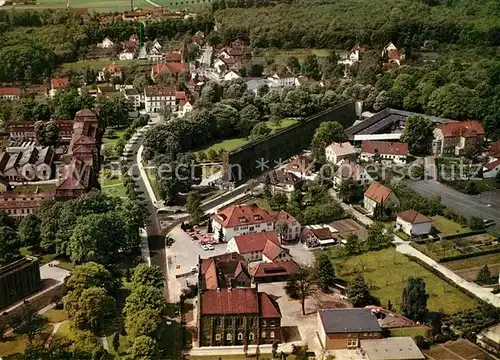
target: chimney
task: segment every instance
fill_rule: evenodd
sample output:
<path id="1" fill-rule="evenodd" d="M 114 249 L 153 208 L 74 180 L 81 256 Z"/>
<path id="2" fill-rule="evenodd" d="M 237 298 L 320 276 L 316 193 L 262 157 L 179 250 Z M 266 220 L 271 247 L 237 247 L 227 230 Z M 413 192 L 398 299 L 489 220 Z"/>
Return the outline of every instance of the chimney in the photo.
<path id="1" fill-rule="evenodd" d="M 217 292 L 220 292 L 220 288 L 218 286 L 217 288 Z"/>

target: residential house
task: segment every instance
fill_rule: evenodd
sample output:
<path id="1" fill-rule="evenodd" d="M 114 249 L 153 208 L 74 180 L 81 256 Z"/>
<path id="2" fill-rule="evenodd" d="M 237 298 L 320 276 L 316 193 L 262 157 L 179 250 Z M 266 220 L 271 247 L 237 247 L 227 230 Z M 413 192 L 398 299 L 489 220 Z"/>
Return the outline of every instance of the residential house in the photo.
<path id="1" fill-rule="evenodd" d="M 477 121 L 463 121 L 461 122 L 451 122 L 439 124 L 433 131 L 434 139 L 432 143 L 432 153 L 436 156 L 465 156 L 473 154 L 477 151 L 481 150 L 484 143 L 484 138 L 485 132 L 481 123 Z"/>
<path id="2" fill-rule="evenodd" d="M 382 338 L 382 330 L 376 318 L 372 313 L 370 309 L 362 308 L 340 308 L 338 309 L 323 309 L 318 311 L 318 328 L 317 333 L 322 344 L 325 350 L 348 349 L 356 349 L 360 346 L 360 341 L 367 339 L 378 339 Z"/>
<path id="3" fill-rule="evenodd" d="M 284 88 L 293 87 L 295 84 L 295 76 L 289 71 L 285 68 L 280 71 L 276 72 L 275 72 L 266 78 L 271 82 L 273 82 L 277 85 L 269 87 L 280 87 Z"/>
<path id="4" fill-rule="evenodd" d="M 477 342 L 480 346 L 489 351 L 497 356 L 500 356 L 500 323 L 492 326 L 481 331 L 477 336 Z"/>
<path id="5" fill-rule="evenodd" d="M 398 50 L 396 46 L 391 42 L 387 45 L 386 45 L 382 51 L 382 57 L 384 58 L 388 58 L 389 62 L 390 63 L 400 65 L 401 61 L 405 59 L 405 55 L 403 51 Z"/>
<path id="6" fill-rule="evenodd" d="M 338 164 L 342 160 L 346 160 L 355 161 L 357 153 L 355 147 L 348 142 L 344 142 L 342 143 L 333 143 L 327 146 L 325 150 L 326 160 L 333 164 Z"/>
<path id="7" fill-rule="evenodd" d="M 406 234 L 410 236 L 415 236 L 426 235 L 431 232 L 432 228 L 433 221 L 428 217 L 412 209 L 401 212 L 398 213 L 396 219 L 396 229 L 401 230 Z"/>
<path id="8" fill-rule="evenodd" d="M 375 161 L 390 162 L 398 164 L 406 164 L 408 153 L 408 144 L 404 143 L 394 142 L 378 141 L 364 140 L 361 146 L 361 150 L 360 159 L 363 161 L 370 162 Z"/>
<path id="9" fill-rule="evenodd" d="M 223 77 L 223 80 L 226 81 L 230 81 L 235 80 L 241 78 L 241 76 L 236 72 L 231 70 L 232 71 L 227 72 Z"/>
<path id="10" fill-rule="evenodd" d="M 151 77 L 153 81 L 159 81 L 160 77 L 169 78 L 176 78 L 182 73 L 188 73 L 189 71 L 184 64 L 177 62 L 168 62 L 164 63 L 157 64 L 152 66 L 151 73 Z"/>
<path id="11" fill-rule="evenodd" d="M 166 62 L 171 62 L 182 63 L 183 61 L 183 55 L 181 51 L 173 51 L 171 52 L 167 52 L 164 57 Z"/>
<path id="12" fill-rule="evenodd" d="M 129 100 L 135 110 L 137 110 L 141 105 L 141 97 L 139 93 L 136 89 L 132 88 L 124 88 L 123 91 L 124 97 L 128 100 Z"/>
<path id="13" fill-rule="evenodd" d="M 104 67 L 103 70 L 98 72 L 98 81 L 105 82 L 103 81 L 108 81 L 107 77 L 109 74 L 109 79 L 113 78 L 114 77 L 122 78 L 121 68 L 117 65 L 114 63 Z"/>
<path id="14" fill-rule="evenodd" d="M 297 263 L 293 260 L 284 260 L 286 261 L 274 262 L 262 262 L 251 268 L 250 272 L 253 280 L 256 284 L 271 282 L 281 282 L 286 281 L 292 276 L 296 273 L 299 267 Z"/>
<path id="15" fill-rule="evenodd" d="M 377 182 L 373 182 L 369 187 L 364 194 L 364 207 L 370 215 L 373 215 L 377 205 L 392 208 L 398 207 L 400 203 L 393 191 L 389 188 Z"/>
<path id="16" fill-rule="evenodd" d="M 99 95 L 107 98 L 117 94 L 120 91 L 115 87 L 116 86 L 104 84 L 106 85 L 98 85 L 97 87 L 97 91 L 96 96 L 100 96 Z"/>
<path id="17" fill-rule="evenodd" d="M 365 52 L 366 50 L 365 48 L 361 47 L 357 43 L 351 50 L 346 53 L 345 58 L 338 61 L 339 64 L 349 65 L 350 66 L 357 62 L 361 60 L 361 54 Z"/>
<path id="18" fill-rule="evenodd" d="M 175 110 L 176 104 L 176 92 L 174 88 L 169 86 L 149 86 L 144 89 L 145 108 L 146 112 L 158 112 L 165 108 L 169 106 L 173 110 Z"/>
<path id="19" fill-rule="evenodd" d="M 277 193 L 281 193 L 285 194 L 289 196 L 292 191 L 296 189 L 296 187 L 302 183 L 303 181 L 293 173 L 278 169 L 269 172 L 259 178 L 259 181 L 262 186 L 266 186 L 266 184 L 270 186 L 270 189 L 273 194 Z"/>
<path id="20" fill-rule="evenodd" d="M 132 60 L 135 58 L 136 52 L 131 50 L 124 49 L 123 51 L 119 53 L 119 60 Z"/>
<path id="21" fill-rule="evenodd" d="M 412 338 L 413 337 L 393 337 L 382 339 L 361 339 L 359 342 L 359 351 L 367 360 L 422 360 L 426 359 L 425 355 L 420 350 Z"/>
<path id="22" fill-rule="evenodd" d="M 35 126 L 35 121 L 26 121 L 12 124 L 8 126 L 10 138 L 8 139 L 12 141 L 35 140 L 36 139 Z M 69 144 L 73 131 L 74 120 L 54 120 L 55 124 L 59 126 L 60 132 L 60 137 L 59 142 L 63 144 Z"/>
<path id="23" fill-rule="evenodd" d="M 113 47 L 115 45 L 113 41 L 108 37 L 106 37 L 103 41 L 97 44 L 97 46 L 98 48 L 109 49 Z"/>
<path id="24" fill-rule="evenodd" d="M 294 174 L 301 179 L 303 179 L 312 175 L 314 168 L 314 160 L 309 156 L 304 155 L 300 155 L 295 157 L 284 167 L 284 171 L 289 172 Z"/>
<path id="25" fill-rule="evenodd" d="M 276 262 L 291 259 L 290 255 L 286 249 L 281 248 L 276 232 L 272 231 L 265 231 L 267 232 L 251 233 L 249 234 L 236 236 L 228 242 L 226 252 L 228 253 L 235 252 L 241 255 L 249 262 L 262 260 L 265 262 Z"/>
<path id="26" fill-rule="evenodd" d="M 229 240 L 237 236 L 242 235 L 261 232 L 269 232 L 274 230 L 274 224 L 275 218 L 267 211 L 254 204 L 241 204 L 237 205 L 232 205 L 216 212 L 212 217 L 212 225 L 215 235 L 219 234 L 222 235 L 220 240 L 224 242 Z"/>
<path id="27" fill-rule="evenodd" d="M 162 62 L 164 59 L 164 55 L 162 51 L 161 45 L 158 44 L 160 43 L 153 43 L 153 44 L 149 50 L 149 51 L 146 50 L 146 46 L 143 47 L 144 51 L 141 56 L 147 59 L 151 62 Z"/>
<path id="28" fill-rule="evenodd" d="M 49 96 L 53 98 L 56 94 L 57 90 L 61 89 L 67 86 L 70 82 L 70 81 L 69 77 L 66 76 L 62 77 L 56 77 L 51 79 L 51 88 L 49 92 Z"/>
<path id="29" fill-rule="evenodd" d="M 5 100 L 19 100 L 21 96 L 21 88 L 17 87 L 0 87 L 0 99 Z"/>
<path id="30" fill-rule="evenodd" d="M 198 337 L 200 346 L 241 346 L 245 343 L 249 345 L 281 343 L 283 339 L 281 327 L 281 312 L 278 304 L 271 296 L 264 292 L 260 292 L 255 288 L 226 288 L 228 289 L 204 290 L 198 295 L 198 307 L 199 311 L 198 322 Z"/>
<path id="31" fill-rule="evenodd" d="M 282 222 L 287 225 L 286 233 L 280 235 L 280 241 L 283 242 L 283 241 L 290 242 L 297 240 L 300 236 L 301 230 L 301 224 L 292 216 L 282 209 L 276 216 L 276 222 Z"/>
<path id="32" fill-rule="evenodd" d="M 343 182 L 350 179 L 354 181 L 357 185 L 363 188 L 373 182 L 373 179 L 364 168 L 360 165 L 356 163 L 344 160 L 342 160 L 337 170 L 334 175 L 333 180 L 333 184 L 335 189 L 340 189 Z"/>
<path id="33" fill-rule="evenodd" d="M 321 246 L 327 246 L 339 243 L 340 239 L 338 237 L 338 230 L 329 225 L 324 224 L 320 225 L 309 225 L 303 228 L 300 235 L 301 242 L 305 244 L 309 248 Z"/>
<path id="34" fill-rule="evenodd" d="M 193 107 L 189 100 L 181 100 L 178 104 L 178 109 L 177 113 L 180 117 L 184 117 L 186 113 L 191 112 L 193 109 Z"/>
<path id="35" fill-rule="evenodd" d="M 242 255 L 235 253 L 227 253 L 205 259 L 199 259 L 199 269 L 198 273 L 199 278 L 198 285 L 201 290 L 209 289 L 214 290 L 226 288 L 247 287 L 251 287 L 251 279 L 248 268 L 248 263 Z"/>
<path id="36" fill-rule="evenodd" d="M 488 178 L 492 178 L 496 177 L 496 176 L 500 170 L 500 158 L 499 158 L 484 165 L 483 170 L 483 178 L 487 179 Z"/>

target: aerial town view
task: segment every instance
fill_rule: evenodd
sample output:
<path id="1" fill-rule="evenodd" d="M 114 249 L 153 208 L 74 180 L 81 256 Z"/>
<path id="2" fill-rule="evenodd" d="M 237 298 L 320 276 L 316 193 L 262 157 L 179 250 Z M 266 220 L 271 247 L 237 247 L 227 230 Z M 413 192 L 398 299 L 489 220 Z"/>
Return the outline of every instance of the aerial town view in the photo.
<path id="1" fill-rule="evenodd" d="M 500 360 L 500 1 L 489 0 L 0 0 L 0 360 L 385 360 Z"/>

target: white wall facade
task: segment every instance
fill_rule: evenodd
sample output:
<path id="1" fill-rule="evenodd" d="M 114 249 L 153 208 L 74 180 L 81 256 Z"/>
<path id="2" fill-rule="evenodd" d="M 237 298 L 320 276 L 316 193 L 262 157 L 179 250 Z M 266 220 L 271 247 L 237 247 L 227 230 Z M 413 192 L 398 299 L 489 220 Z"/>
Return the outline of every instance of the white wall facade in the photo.
<path id="1" fill-rule="evenodd" d="M 399 217 L 397 217 L 396 221 L 396 225 L 406 234 L 410 236 L 414 235 L 425 235 L 430 233 L 432 229 L 432 222 L 422 223 L 416 224 L 412 224 L 406 221 Z"/>
<path id="2" fill-rule="evenodd" d="M 169 106 L 173 109 L 175 109 L 176 103 L 175 95 L 171 96 L 149 96 L 145 95 L 145 108 L 146 112 L 158 112 L 163 108 L 167 106 Z"/>
<path id="3" fill-rule="evenodd" d="M 379 154 L 379 159 L 382 161 L 388 161 L 392 162 L 396 164 L 406 164 L 406 160 L 407 156 L 405 155 L 383 154 Z M 374 160 L 375 154 L 368 153 L 363 151 L 360 155 L 360 159 L 363 161 L 369 162 L 373 162 Z"/>
<path id="4" fill-rule="evenodd" d="M 236 236 L 268 231 L 274 231 L 274 221 L 269 223 L 264 223 L 252 225 L 247 225 L 243 226 L 226 228 L 222 227 L 223 231 L 224 237 L 223 241 L 228 241 Z M 214 237 L 218 240 L 218 236 L 221 226 L 216 220 L 212 220 L 212 225 L 214 233 Z"/>

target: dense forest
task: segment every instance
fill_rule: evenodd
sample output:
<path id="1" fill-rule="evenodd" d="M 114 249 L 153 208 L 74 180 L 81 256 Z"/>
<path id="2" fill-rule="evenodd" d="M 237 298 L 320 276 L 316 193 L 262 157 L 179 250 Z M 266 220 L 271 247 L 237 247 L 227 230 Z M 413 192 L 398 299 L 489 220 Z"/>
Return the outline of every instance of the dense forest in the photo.
<path id="1" fill-rule="evenodd" d="M 500 44 L 500 2 L 492 0 L 379 0 L 375 2 L 368 0 L 338 0 L 334 1 L 316 0 L 304 0 L 291 4 L 282 4 L 272 7 L 263 7 L 255 6 L 248 8 L 245 1 L 215 0 L 213 7 L 217 24 L 221 30 L 221 40 L 226 41 L 238 37 L 248 41 L 253 47 L 314 48 L 348 48 L 357 42 L 375 47 L 384 46 L 390 39 L 399 46 L 416 47 L 423 45 L 427 41 L 436 41 L 442 43 L 456 43 L 466 45 L 481 45 L 492 46 Z"/>

